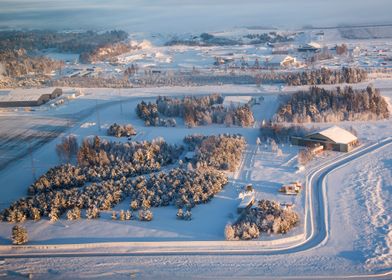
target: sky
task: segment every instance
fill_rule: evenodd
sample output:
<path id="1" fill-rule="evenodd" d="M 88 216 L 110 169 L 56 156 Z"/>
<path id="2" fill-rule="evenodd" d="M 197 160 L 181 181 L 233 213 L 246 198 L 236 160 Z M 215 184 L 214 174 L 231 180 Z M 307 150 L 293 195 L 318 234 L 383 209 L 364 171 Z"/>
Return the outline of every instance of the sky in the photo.
<path id="1" fill-rule="evenodd" d="M 87 29 L 99 30 L 116 29 L 121 29 L 132 32 L 184 33 L 189 32 L 218 31 L 230 28 L 250 26 L 277 27 L 292 29 L 310 25 L 320 27 L 342 25 L 375 24 L 392 23 L 392 18 L 390 14 L 392 10 L 392 1 L 388 0 L 192 0 L 113 0 L 109 1 L 97 0 L 70 0 L 64 1 L 48 0 L 44 1 L 28 0 L 0 0 L 0 28 L 7 29 L 18 28 L 41 29 L 60 29 L 64 30 Z"/>

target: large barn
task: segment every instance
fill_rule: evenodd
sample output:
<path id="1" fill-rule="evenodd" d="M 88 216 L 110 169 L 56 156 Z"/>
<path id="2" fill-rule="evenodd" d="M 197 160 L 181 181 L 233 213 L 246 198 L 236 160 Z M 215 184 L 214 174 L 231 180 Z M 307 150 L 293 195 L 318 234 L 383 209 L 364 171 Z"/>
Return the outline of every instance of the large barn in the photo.
<path id="1" fill-rule="evenodd" d="M 308 135 L 304 137 L 291 137 L 292 144 L 301 146 L 312 147 L 320 145 L 324 147 L 324 149 L 337 151 L 344 152 L 348 152 L 352 150 L 358 143 L 358 138 L 350 132 L 344 129 L 337 126 L 334 126 L 327 129 L 322 130 Z"/>
<path id="2" fill-rule="evenodd" d="M 0 91 L 0 107 L 26 107 L 39 106 L 62 95 L 62 88 L 42 88 L 40 89 L 19 89 Z"/>

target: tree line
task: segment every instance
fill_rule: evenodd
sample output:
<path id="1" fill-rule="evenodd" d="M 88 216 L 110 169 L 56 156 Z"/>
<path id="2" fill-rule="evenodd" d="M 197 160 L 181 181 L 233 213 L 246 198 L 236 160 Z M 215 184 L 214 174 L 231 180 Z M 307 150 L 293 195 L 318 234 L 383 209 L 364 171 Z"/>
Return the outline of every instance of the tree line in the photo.
<path id="1" fill-rule="evenodd" d="M 218 94 L 210 94 L 212 95 L 199 97 L 191 96 L 185 96 L 182 98 L 175 98 L 159 96 L 155 103 L 146 103 L 143 101 L 137 105 L 136 111 L 138 116 L 145 121 L 146 126 L 153 124 L 155 126 L 159 125 L 163 122 L 159 115 L 169 117 L 164 123 L 175 117 L 179 117 L 183 118 L 186 125 L 192 127 L 202 125 L 208 125 L 213 123 L 220 124 L 225 124 L 228 126 L 234 125 L 246 127 L 253 125 L 254 121 L 253 113 L 248 105 L 223 107 L 223 97 Z"/>
<path id="2" fill-rule="evenodd" d="M 351 86 L 342 88 L 338 87 L 332 90 L 327 90 L 323 88 L 313 87 L 306 91 L 300 91 L 293 94 L 281 105 L 274 117 L 276 122 L 292 122 L 296 123 L 313 122 L 330 122 L 350 120 L 375 120 L 388 118 L 390 113 L 388 109 L 388 105 L 384 98 L 381 96 L 380 91 L 369 85 L 366 89 L 354 90 Z"/>
<path id="3" fill-rule="evenodd" d="M 306 85 L 336 84 L 343 83 L 357 83 L 365 81 L 367 78 L 367 74 L 366 70 L 358 68 L 347 67 L 343 67 L 337 70 L 332 70 L 327 68 L 323 68 L 309 71 L 297 72 L 288 73 L 285 78 L 286 83 L 291 86 Z"/>

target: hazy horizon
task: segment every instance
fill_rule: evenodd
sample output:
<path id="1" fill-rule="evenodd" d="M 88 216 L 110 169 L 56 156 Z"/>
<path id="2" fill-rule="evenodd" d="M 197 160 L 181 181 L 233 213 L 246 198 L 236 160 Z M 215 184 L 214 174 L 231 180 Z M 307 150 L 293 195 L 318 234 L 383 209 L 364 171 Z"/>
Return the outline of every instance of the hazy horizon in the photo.
<path id="1" fill-rule="evenodd" d="M 350 0 L 344 1 L 333 0 L 329 1 L 317 0 L 310 1 L 304 0 L 295 1 L 287 0 L 249 0 L 245 1 L 223 0 L 213 1 L 201 0 L 197 1 L 183 0 L 151 0 L 147 1 L 135 0 L 130 1 L 120 0 L 109 1 L 97 0 L 89 0 L 85 1 L 73 0 L 63 2 L 53 1 L 16 0 L 12 1 L 0 1 L 0 29 L 17 29 L 21 28 L 34 29 L 93 29 L 97 30 L 112 29 L 121 29 L 131 32 L 151 32 L 174 33 L 213 31 L 236 27 L 255 26 L 277 27 L 290 29 L 310 25 L 318 27 L 342 25 L 375 24 L 392 23 L 390 12 L 392 8 L 392 2 L 387 0 L 361 1 Z"/>

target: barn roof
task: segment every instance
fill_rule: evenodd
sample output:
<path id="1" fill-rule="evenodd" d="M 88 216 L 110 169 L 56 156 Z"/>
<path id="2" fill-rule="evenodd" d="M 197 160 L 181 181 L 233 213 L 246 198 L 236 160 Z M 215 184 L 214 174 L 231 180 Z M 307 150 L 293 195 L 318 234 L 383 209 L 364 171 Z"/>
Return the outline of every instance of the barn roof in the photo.
<path id="1" fill-rule="evenodd" d="M 51 94 L 54 90 L 54 88 L 23 89 L 19 88 L 18 89 L 6 90 L 4 90 L 0 91 L 0 102 L 10 102 L 31 101 L 36 101 L 40 99 L 42 95 L 47 94 Z"/>
<path id="2" fill-rule="evenodd" d="M 340 127 L 336 126 L 333 126 L 329 128 L 309 135 L 307 137 L 311 138 L 318 135 L 317 134 L 321 135 L 327 138 L 336 143 L 347 144 L 353 141 L 357 140 L 357 137 L 348 131 Z"/>

